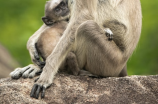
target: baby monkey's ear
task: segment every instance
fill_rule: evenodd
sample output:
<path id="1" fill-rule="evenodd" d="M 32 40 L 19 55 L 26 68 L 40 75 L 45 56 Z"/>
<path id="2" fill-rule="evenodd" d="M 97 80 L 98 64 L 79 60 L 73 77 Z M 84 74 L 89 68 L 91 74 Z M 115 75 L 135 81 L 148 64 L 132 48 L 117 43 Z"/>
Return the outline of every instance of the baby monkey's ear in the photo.
<path id="1" fill-rule="evenodd" d="M 53 25 L 54 22 L 46 17 L 42 17 L 42 21 L 48 26 Z"/>

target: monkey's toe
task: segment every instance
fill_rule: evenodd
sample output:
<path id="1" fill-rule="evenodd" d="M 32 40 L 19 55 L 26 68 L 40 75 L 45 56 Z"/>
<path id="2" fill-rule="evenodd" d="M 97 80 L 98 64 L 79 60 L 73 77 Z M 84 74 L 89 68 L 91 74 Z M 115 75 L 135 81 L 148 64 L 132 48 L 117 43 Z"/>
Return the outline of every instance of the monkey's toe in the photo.
<path id="1" fill-rule="evenodd" d="M 17 68 L 12 72 L 10 74 L 11 78 L 14 79 L 19 79 L 25 71 L 29 69 L 31 67 L 27 66 L 23 68 Z"/>
<path id="2" fill-rule="evenodd" d="M 37 70 L 36 75 L 41 75 L 41 74 L 43 70 L 42 69 L 38 71 Z"/>
<path id="3" fill-rule="evenodd" d="M 27 77 L 32 78 L 36 76 L 36 72 L 39 70 L 34 69 L 29 75 L 29 76 Z"/>
<path id="4" fill-rule="evenodd" d="M 26 78 L 30 77 L 28 78 L 32 78 L 37 75 L 36 73 L 40 71 L 40 68 L 39 67 L 32 64 L 31 64 L 27 66 L 22 68 L 17 68 L 12 72 L 10 74 L 11 78 L 14 79 L 19 79 L 21 77 Z"/>
<path id="5" fill-rule="evenodd" d="M 34 85 L 31 91 L 30 96 L 31 97 L 38 99 L 41 92 L 41 98 L 44 98 L 45 96 L 45 92 L 47 88 L 51 86 L 52 82 L 50 82 L 47 80 L 40 80 L 40 78 L 38 78 L 34 81 L 37 81 Z"/>
<path id="6" fill-rule="evenodd" d="M 22 76 L 24 78 L 28 78 L 30 73 L 35 69 L 30 68 L 24 72 Z"/>
<path id="7" fill-rule="evenodd" d="M 42 85 L 35 84 L 32 89 L 30 94 L 30 98 L 31 97 L 38 99 L 41 92 L 41 98 L 44 98 L 45 96 L 46 87 L 44 86 L 40 86 Z"/>

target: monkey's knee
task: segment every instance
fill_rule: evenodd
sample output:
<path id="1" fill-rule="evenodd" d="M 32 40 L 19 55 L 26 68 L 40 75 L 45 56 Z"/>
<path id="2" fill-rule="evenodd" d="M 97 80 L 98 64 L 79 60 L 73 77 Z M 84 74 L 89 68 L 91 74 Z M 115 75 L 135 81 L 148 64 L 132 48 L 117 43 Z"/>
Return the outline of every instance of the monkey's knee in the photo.
<path id="1" fill-rule="evenodd" d="M 67 70 L 69 74 L 78 75 L 80 69 L 79 68 L 76 56 L 73 52 L 69 52 L 66 58 L 66 62 Z"/>
<path id="2" fill-rule="evenodd" d="M 103 34 L 104 32 L 103 31 L 96 22 L 92 20 L 89 20 L 85 22 L 80 25 L 77 31 L 77 35 L 81 35 L 85 34 L 88 35 L 92 35 L 90 36 L 97 34 Z"/>

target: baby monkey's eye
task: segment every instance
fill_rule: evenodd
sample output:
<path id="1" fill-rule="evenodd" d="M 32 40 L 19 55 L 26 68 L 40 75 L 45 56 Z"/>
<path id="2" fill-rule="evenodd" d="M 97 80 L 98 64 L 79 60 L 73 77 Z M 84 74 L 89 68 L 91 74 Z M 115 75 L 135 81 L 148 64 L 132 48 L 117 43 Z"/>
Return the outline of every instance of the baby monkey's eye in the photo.
<path id="1" fill-rule="evenodd" d="M 58 12 L 62 9 L 59 8 L 55 8 L 55 12 Z"/>

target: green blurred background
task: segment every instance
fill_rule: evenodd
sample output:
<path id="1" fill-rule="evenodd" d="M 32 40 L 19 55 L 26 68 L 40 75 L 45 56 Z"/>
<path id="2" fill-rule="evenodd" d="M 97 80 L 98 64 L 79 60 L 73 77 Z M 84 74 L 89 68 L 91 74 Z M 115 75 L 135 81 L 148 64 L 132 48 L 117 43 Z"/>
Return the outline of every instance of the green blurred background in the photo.
<path id="1" fill-rule="evenodd" d="M 13 57 L 19 62 L 21 66 L 25 66 L 31 63 L 30 57 L 28 52 L 26 48 L 26 44 L 28 39 L 42 24 L 41 18 L 44 14 L 44 7 L 46 0 L 0 0 L 0 42 L 3 46 L 7 48 Z M 136 50 L 135 51 L 132 56 L 129 60 L 128 65 L 128 74 L 131 75 L 143 75 L 158 74 L 158 0 L 153 0 L 150 2 L 146 0 L 141 0 L 143 17 L 143 24 L 141 38 Z"/>

